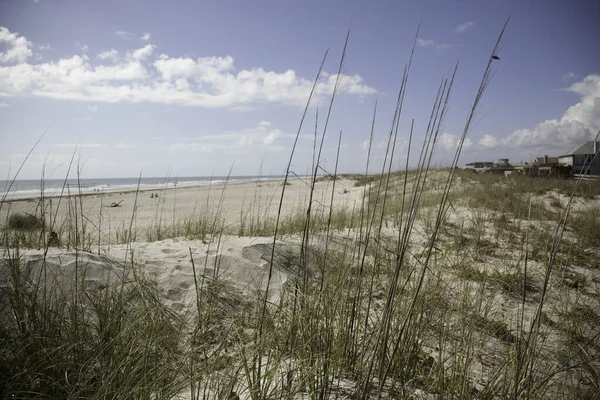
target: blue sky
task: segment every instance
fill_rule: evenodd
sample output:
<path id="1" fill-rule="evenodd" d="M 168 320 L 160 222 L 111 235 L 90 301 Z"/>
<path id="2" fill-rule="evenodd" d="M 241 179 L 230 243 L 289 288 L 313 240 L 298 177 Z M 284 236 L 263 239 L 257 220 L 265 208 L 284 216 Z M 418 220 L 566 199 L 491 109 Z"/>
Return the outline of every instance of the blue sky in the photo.
<path id="1" fill-rule="evenodd" d="M 417 139 L 422 138 L 439 81 L 461 60 L 435 162 L 444 166 L 450 161 L 494 42 L 506 18 L 511 16 L 491 82 L 461 157 L 462 162 L 508 158 L 516 162 L 544 154 L 557 155 L 582 141 L 591 140 L 600 128 L 600 3 L 589 1 L 538 2 L 510 1 L 171 1 L 3 0 L 0 5 L 0 175 L 2 179 L 15 170 L 42 132 L 49 129 L 18 178 L 39 178 L 45 164 L 47 177 L 62 178 L 76 145 L 83 177 L 180 176 L 225 175 L 233 165 L 233 175 L 279 174 L 283 172 L 310 87 L 324 52 L 330 48 L 323 78 L 307 118 L 293 164 L 294 173 L 305 174 L 310 163 L 316 109 L 320 112 L 321 131 L 348 25 L 353 24 L 340 92 L 335 102 L 326 138 L 323 163 L 327 169 L 333 168 L 338 131 L 344 131 L 340 165 L 341 172 L 363 171 L 374 102 L 379 101 L 373 158 L 381 160 L 399 85 L 419 20 L 422 24 L 400 125 L 399 154 L 404 154 L 410 122 L 414 117 Z"/>

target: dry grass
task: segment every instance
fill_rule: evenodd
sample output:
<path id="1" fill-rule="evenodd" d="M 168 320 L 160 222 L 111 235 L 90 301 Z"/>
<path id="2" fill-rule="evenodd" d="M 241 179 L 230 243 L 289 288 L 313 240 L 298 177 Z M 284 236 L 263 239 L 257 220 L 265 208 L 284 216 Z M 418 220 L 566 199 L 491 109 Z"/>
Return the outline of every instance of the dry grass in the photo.
<path id="1" fill-rule="evenodd" d="M 352 177 L 363 190 L 364 201 L 353 210 L 339 209 L 313 198 L 317 179 L 338 180 L 337 172 L 326 178 L 317 178 L 321 156 L 315 152 L 309 195 L 291 216 L 280 213 L 291 168 L 286 171 L 276 220 L 267 219 L 265 210 L 278 204 L 258 194 L 242 208 L 237 226 L 224 225 L 221 193 L 217 208 L 199 207 L 198 213 L 180 221 L 166 219 L 167 211 L 157 208 L 157 217 L 149 232 L 136 232 L 134 211 L 129 226 L 113 227 L 112 234 L 130 250 L 134 240 L 160 240 L 174 236 L 207 242 L 217 250 L 224 235 L 272 236 L 266 289 L 244 293 L 196 263 L 190 251 L 196 307 L 179 313 L 166 307 L 156 284 L 139 268 L 133 249 L 118 267 L 129 274 L 127 278 L 92 291 L 79 276 L 68 292 L 44 285 L 41 280 L 22 275 L 21 252 L 26 246 L 47 249 L 49 232 L 56 231 L 64 248 L 74 248 L 77 254 L 90 254 L 100 225 L 85 218 L 76 197 L 67 197 L 72 211 L 60 225 L 51 213 L 37 215 L 25 241 L 22 228 L 7 221 L 2 231 L 3 254 L 0 320 L 0 381 L 3 398 L 175 398 L 185 392 L 191 398 L 253 399 L 332 398 L 409 398 L 426 395 L 442 398 L 584 398 L 598 392 L 600 345 L 598 330 L 600 271 L 594 257 L 599 252 L 600 222 L 596 208 L 579 208 L 571 213 L 574 198 L 591 201 L 600 191 L 589 183 L 469 175 L 457 170 L 460 145 L 451 169 L 434 170 L 431 161 L 450 97 L 454 75 L 444 77 L 432 108 L 432 119 L 418 153 L 418 168 L 407 173 L 392 171 L 396 135 L 410 69 L 410 60 L 401 83 L 382 170 L 378 174 Z M 276 304 L 268 301 L 273 270 L 279 268 L 291 274 Z M 491 75 L 491 58 L 464 130 L 465 136 Z M 547 192 L 571 194 L 570 200 L 548 201 Z M 293 251 L 278 251 L 282 239 L 294 244 Z"/>

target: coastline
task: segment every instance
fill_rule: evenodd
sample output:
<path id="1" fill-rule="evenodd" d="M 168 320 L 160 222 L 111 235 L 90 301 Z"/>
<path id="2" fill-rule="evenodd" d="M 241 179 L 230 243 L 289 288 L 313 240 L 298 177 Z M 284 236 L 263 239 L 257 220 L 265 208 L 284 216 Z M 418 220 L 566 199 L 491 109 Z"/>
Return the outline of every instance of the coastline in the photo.
<path id="1" fill-rule="evenodd" d="M 283 177 L 274 177 L 236 176 L 229 179 L 226 177 L 216 177 L 208 179 L 204 177 L 185 177 L 181 179 L 192 179 L 193 184 L 186 184 L 186 180 L 182 181 L 183 185 L 177 186 L 178 181 L 173 182 L 165 181 L 158 183 L 141 183 L 138 187 L 137 182 L 134 184 L 124 184 L 112 186 L 93 188 L 95 190 L 90 191 L 90 187 L 86 186 L 82 192 L 79 186 L 72 186 L 71 195 L 67 194 L 67 187 L 63 187 L 63 180 L 57 180 L 61 183 L 60 187 L 54 187 L 55 190 L 50 194 L 46 194 L 42 197 L 46 199 L 64 197 L 73 197 L 94 195 L 111 194 L 117 193 L 124 194 L 135 192 L 164 191 L 164 190 L 192 188 L 221 185 L 231 185 L 247 183 L 257 183 L 275 181 L 282 181 Z M 6 203 L 24 200 L 41 200 L 40 189 L 15 190 L 14 187 L 7 193 L 8 181 L 3 181 L 4 188 L 0 192 L 0 201 Z M 35 190 L 36 194 L 21 194 L 24 192 L 33 192 Z M 150 180 L 163 179 L 165 178 L 144 178 Z M 64 191 L 62 194 L 54 194 L 58 191 Z M 21 182 L 34 181 L 32 180 L 21 180 Z M 292 177 L 287 180 L 297 179 L 296 177 Z M 131 180 L 137 178 L 125 178 Z M 111 179 L 99 179 L 109 181 Z M 6 200 L 2 199 L 6 194 Z M 89 181 L 99 181 L 90 179 Z M 51 189 L 46 188 L 46 191 Z"/>
<path id="2" fill-rule="evenodd" d="M 45 222 L 58 232 L 66 229 L 75 212 L 89 225 L 89 230 L 103 244 L 115 242 L 115 232 L 131 229 L 137 236 L 138 240 L 146 238 L 150 229 L 164 229 L 194 219 L 218 216 L 229 231 L 234 231 L 240 224 L 246 213 L 249 218 L 259 215 L 263 220 L 274 221 L 277 215 L 283 180 L 274 180 L 217 183 L 204 185 L 108 192 L 74 193 L 62 196 L 36 197 L 5 200 L 0 215 L 1 221 L 6 221 L 10 214 L 30 214 L 38 217 L 43 214 L 49 219 Z M 308 200 L 309 186 L 300 178 L 294 177 L 289 179 L 281 209 L 282 217 L 289 216 L 306 208 Z M 333 200 L 334 209 L 350 208 L 363 197 L 363 189 L 354 187 L 354 180 L 340 178 L 337 182 Z M 314 212 L 320 212 L 327 208 L 331 198 L 332 180 L 323 180 L 316 183 L 315 188 L 313 208 Z"/>

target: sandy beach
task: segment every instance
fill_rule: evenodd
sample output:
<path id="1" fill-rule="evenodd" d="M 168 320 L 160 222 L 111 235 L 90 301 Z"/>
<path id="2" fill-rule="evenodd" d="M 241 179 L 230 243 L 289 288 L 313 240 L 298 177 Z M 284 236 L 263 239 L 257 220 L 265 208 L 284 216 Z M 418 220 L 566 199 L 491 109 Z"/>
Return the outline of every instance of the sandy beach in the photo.
<path id="1" fill-rule="evenodd" d="M 86 323 L 106 318 L 122 321 L 112 308 L 116 304 L 132 304 L 125 312 L 136 315 L 119 335 L 137 332 L 124 342 L 139 340 L 138 348 L 147 348 L 146 340 L 160 340 L 165 346 L 173 336 L 185 357 L 200 357 L 189 352 L 197 330 L 203 339 L 196 346 L 208 355 L 201 377 L 208 398 L 220 398 L 208 383 L 221 381 L 215 366 L 224 363 L 240 398 L 251 398 L 249 385 L 237 383 L 235 371 L 243 365 L 245 352 L 257 343 L 257 333 L 265 323 L 269 346 L 276 347 L 296 336 L 295 328 L 308 335 L 301 340 L 322 340 L 330 335 L 346 335 L 352 325 L 338 331 L 346 319 L 358 322 L 367 352 L 383 314 L 396 262 L 394 250 L 398 239 L 397 217 L 402 201 L 399 189 L 405 181 L 401 173 L 392 176 L 381 226 L 375 217 L 364 227 L 359 219 L 345 219 L 327 235 L 326 223 L 332 202 L 334 212 L 359 212 L 367 186 L 355 186 L 357 180 L 346 178 L 335 181 L 321 178 L 315 185 L 311 213 L 311 230 L 306 243 L 301 240 L 311 188 L 301 179 L 289 180 L 281 208 L 281 229 L 275 241 L 272 232 L 283 187 L 282 181 L 249 182 L 134 192 L 122 192 L 64 198 L 45 198 L 43 208 L 39 199 L 14 200 L 3 205 L 1 218 L 10 223 L 10 215 L 44 215 L 49 226 L 28 231 L 16 228 L 8 232 L 0 278 L 0 288 L 7 293 L 22 280 L 24 293 L 31 287 L 51 300 L 57 295 L 62 305 L 81 300 L 82 315 L 92 310 L 97 313 Z M 559 274 L 547 279 L 545 257 L 556 217 L 569 202 L 568 193 L 573 182 L 553 182 L 460 174 L 434 248 L 429 241 L 434 229 L 441 184 L 447 171 L 433 171 L 406 244 L 406 270 L 398 275 L 405 286 L 413 284 L 430 250 L 430 276 L 424 286 L 420 313 L 428 319 L 427 328 L 411 327 L 423 333 L 417 363 L 438 363 L 442 354 L 457 354 L 455 339 L 471 349 L 482 341 L 469 372 L 469 386 L 481 391 L 493 384 L 490 377 L 510 361 L 510 350 L 521 334 L 533 328 L 545 278 L 550 289 L 545 296 L 544 333 L 548 339 L 540 351 L 552 358 L 570 348 L 562 346 L 567 335 L 579 334 L 587 340 L 597 332 L 596 309 L 599 255 L 596 236 L 585 233 L 597 229 L 589 207 L 598 207 L 598 196 L 572 205 L 575 220 L 579 222 L 563 234 L 567 245 Z M 306 356 L 298 349 L 293 362 L 284 355 L 264 358 L 266 365 L 251 368 L 270 368 L 281 385 L 286 383 L 288 369 L 299 375 Z M 197 373 L 160 372 L 185 381 L 174 384 L 172 398 L 200 398 L 184 388 Z M 165 336 L 141 337 L 135 321 L 149 314 L 143 328 L 160 331 L 165 314 L 172 330 Z M 52 228 L 60 236 L 60 245 L 42 246 L 39 233 L 49 234 Z M 304 314 L 297 314 L 305 275 L 309 302 L 302 305 Z M 335 391 L 354 392 L 358 383 L 348 379 Z M 304 316 L 309 315 L 309 324 L 323 323 L 317 336 L 308 330 Z M 520 270 L 523 248 L 529 253 L 526 276 Z M 567 317 L 578 328 L 574 334 L 561 321 Z M 365 291 L 361 307 L 350 308 L 361 292 Z M 336 357 L 343 357 L 344 340 L 339 340 Z M 411 171 L 407 179 L 409 192 L 416 177 Z M 492 190 L 503 190 L 503 196 L 488 197 Z M 410 295 L 397 297 L 408 308 Z M 366 235 L 371 235 L 369 249 L 364 244 Z M 437 333 L 445 340 L 441 351 Z M 300 392 L 311 390 L 300 388 L 283 389 Z M 362 272 L 362 289 L 356 286 Z M 560 397 L 560 387 L 550 397 Z M 338 322 L 327 326 L 327 317 Z M 93 322 L 84 329 L 96 330 Z M 575 310 L 570 318 L 566 310 Z"/>
<path id="2" fill-rule="evenodd" d="M 264 291 L 273 237 L 252 237 L 236 235 L 243 214 L 260 213 L 255 217 L 274 223 L 277 216 L 279 201 L 283 187 L 283 180 L 219 184 L 180 188 L 174 187 L 158 190 L 119 192 L 44 199 L 45 219 L 60 236 L 62 248 L 51 248 L 43 264 L 53 269 L 53 276 L 62 281 L 66 279 L 73 284 L 75 263 L 86 273 L 86 285 L 94 287 L 125 273 L 121 264 L 134 260 L 160 287 L 167 306 L 177 311 L 187 312 L 193 304 L 193 275 L 191 257 L 198 266 L 198 273 L 227 281 L 244 295 L 259 288 Z M 282 219 L 299 212 L 304 213 L 307 207 L 310 188 L 300 177 L 288 180 L 281 210 Z M 349 209 L 360 204 L 364 191 L 364 187 L 354 187 L 354 181 L 349 179 L 336 180 L 333 202 L 334 209 Z M 216 221 L 220 235 L 199 239 L 190 239 L 177 234 L 173 227 L 195 218 L 202 218 L 206 213 L 210 223 Z M 11 200 L 3 206 L 0 216 L 4 221 L 12 214 L 28 214 L 40 216 L 41 203 L 39 198 Z M 323 179 L 315 184 L 312 214 L 320 216 L 328 212 L 333 188 L 333 180 Z M 87 232 L 87 244 L 78 249 L 65 245 L 74 226 L 76 211 L 79 224 L 83 223 Z M 27 275 L 37 276 L 44 249 L 23 250 L 23 263 L 29 267 Z M 277 270 L 269 294 L 269 301 L 277 302 L 280 289 L 287 279 L 287 271 Z M 293 243 L 278 243 L 277 251 L 299 251 Z M 152 234 L 160 227 L 176 237 L 159 238 Z M 124 244 L 124 233 L 131 226 L 134 233 L 131 240 Z M 79 255 L 76 250 L 88 250 Z"/>
<path id="3" fill-rule="evenodd" d="M 282 180 L 236 183 L 224 183 L 181 188 L 173 187 L 159 190 L 115 192 L 58 198 L 47 198 L 44 202 L 44 214 L 55 231 L 64 230 L 66 224 L 76 212 L 87 225 L 88 232 L 96 242 L 99 232 L 101 244 L 113 244 L 116 240 L 116 232 L 128 230 L 130 225 L 138 240 L 145 241 L 147 229 L 158 226 L 167 227 L 180 223 L 184 220 L 209 214 L 221 218 L 227 233 L 235 232 L 241 221 L 243 213 L 260 213 L 260 218 L 274 222 L 277 215 L 282 188 Z M 281 209 L 283 218 L 306 208 L 308 203 L 309 185 L 299 177 L 288 180 Z M 349 179 L 340 179 L 335 184 L 335 192 L 333 196 L 333 209 L 359 207 L 363 194 L 363 188 L 354 186 L 354 181 Z M 39 197 L 15 200 L 5 203 L 0 212 L 0 219 L 5 220 L 9 214 L 24 213 L 41 216 Z M 316 183 L 313 198 L 313 214 L 322 213 L 329 209 L 333 184 L 332 180 L 322 180 Z M 117 207 L 110 206 L 118 203 Z"/>

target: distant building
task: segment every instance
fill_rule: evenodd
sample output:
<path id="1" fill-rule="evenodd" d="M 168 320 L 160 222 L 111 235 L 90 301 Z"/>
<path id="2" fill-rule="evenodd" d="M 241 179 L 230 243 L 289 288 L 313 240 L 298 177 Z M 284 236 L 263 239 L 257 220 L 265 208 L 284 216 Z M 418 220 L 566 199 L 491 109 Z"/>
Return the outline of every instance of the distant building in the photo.
<path id="1" fill-rule="evenodd" d="M 495 162 L 494 162 L 493 166 L 488 172 L 496 174 L 502 174 L 507 175 L 511 173 L 516 168 L 509 163 L 509 159 L 499 159 Z"/>
<path id="2" fill-rule="evenodd" d="M 499 159 L 494 162 L 483 161 L 468 163 L 465 165 L 465 169 L 469 169 L 475 172 L 480 173 L 494 173 L 503 174 L 507 171 L 513 171 L 516 169 L 510 164 L 508 159 Z"/>
<path id="3" fill-rule="evenodd" d="M 545 156 L 539 156 L 534 159 L 533 164 L 541 165 L 545 165 L 554 164 L 558 163 L 559 157 L 550 157 L 547 155 L 543 155 Z"/>
<path id="4" fill-rule="evenodd" d="M 493 162 L 481 161 L 483 162 L 477 162 L 467 163 L 465 166 L 466 169 L 477 169 L 488 168 L 492 168 L 494 164 Z"/>
<path id="5" fill-rule="evenodd" d="M 550 157 L 547 155 L 539 156 L 535 158 L 532 164 L 535 168 L 535 176 L 546 177 L 565 177 L 571 175 L 571 168 L 568 166 L 564 166 L 559 164 L 559 157 Z"/>
<path id="6" fill-rule="evenodd" d="M 578 145 L 569 150 L 567 153 L 559 157 L 558 164 L 563 167 L 571 167 L 571 174 L 581 174 L 600 175 L 600 142 L 596 141 L 589 141 L 582 144 Z"/>

